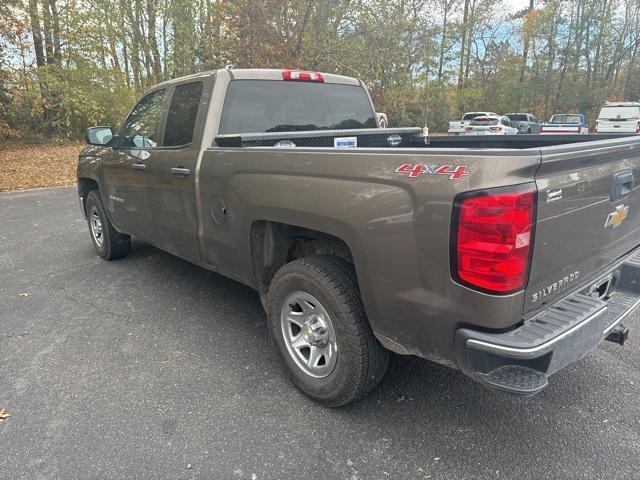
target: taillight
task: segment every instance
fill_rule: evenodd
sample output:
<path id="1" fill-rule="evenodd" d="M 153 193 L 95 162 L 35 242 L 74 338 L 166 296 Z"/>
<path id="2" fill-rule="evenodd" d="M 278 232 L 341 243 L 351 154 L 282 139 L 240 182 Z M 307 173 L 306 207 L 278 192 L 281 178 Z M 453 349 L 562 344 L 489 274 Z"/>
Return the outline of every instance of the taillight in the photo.
<path id="1" fill-rule="evenodd" d="M 452 225 L 451 258 L 451 269 L 454 280 L 477 290 L 489 293 L 504 294 L 510 293 L 523 289 L 527 281 L 534 228 L 537 192 L 534 186 L 528 184 L 514 188 L 500 188 L 460 195 L 455 201 Z"/>
<path id="2" fill-rule="evenodd" d="M 465 133 L 471 132 L 474 129 L 471 127 L 465 127 L 464 129 Z"/>
<path id="3" fill-rule="evenodd" d="M 577 128 L 577 132 L 579 135 L 582 131 L 582 127 L 578 126 Z"/>
<path id="4" fill-rule="evenodd" d="M 321 73 L 317 72 L 304 71 L 296 70 L 283 70 L 282 72 L 283 80 L 296 81 L 322 82 L 324 82 L 324 79 Z"/>
<path id="5" fill-rule="evenodd" d="M 640 133 L 640 122 L 638 122 L 636 126 L 636 133 Z"/>

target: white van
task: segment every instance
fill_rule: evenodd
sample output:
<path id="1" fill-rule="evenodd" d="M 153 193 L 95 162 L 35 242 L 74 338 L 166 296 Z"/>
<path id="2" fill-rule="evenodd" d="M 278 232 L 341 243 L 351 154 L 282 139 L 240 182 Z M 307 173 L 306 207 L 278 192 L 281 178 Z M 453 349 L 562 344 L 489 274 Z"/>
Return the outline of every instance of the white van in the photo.
<path id="1" fill-rule="evenodd" d="M 606 102 L 602 108 L 596 122 L 596 133 L 640 133 L 640 102 Z"/>

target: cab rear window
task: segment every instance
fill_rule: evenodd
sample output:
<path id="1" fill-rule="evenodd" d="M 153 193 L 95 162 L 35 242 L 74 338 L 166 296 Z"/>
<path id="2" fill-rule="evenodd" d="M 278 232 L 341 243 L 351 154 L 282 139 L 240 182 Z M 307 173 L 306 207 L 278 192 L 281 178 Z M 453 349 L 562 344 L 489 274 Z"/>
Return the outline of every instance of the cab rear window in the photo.
<path id="1" fill-rule="evenodd" d="M 367 93 L 362 87 L 339 84 L 308 82 L 291 82 L 271 80 L 235 80 L 229 83 L 224 103 L 219 133 L 226 134 L 341 129 L 375 128 L 377 126 L 373 109 Z"/>
<path id="2" fill-rule="evenodd" d="M 582 117 L 579 115 L 570 115 L 572 114 L 566 115 L 561 114 L 559 115 L 555 115 L 551 118 L 550 123 L 553 124 L 582 124 Z"/>
<path id="3" fill-rule="evenodd" d="M 608 107 L 603 107 L 598 118 L 606 120 L 615 120 L 636 119 L 640 118 L 640 107 L 636 106 L 612 106 Z"/>
<path id="4" fill-rule="evenodd" d="M 471 126 L 487 126 L 498 125 L 499 123 L 499 119 L 495 118 L 479 118 L 472 120 L 470 123 Z"/>
<path id="5" fill-rule="evenodd" d="M 465 121 L 472 120 L 472 119 L 486 115 L 487 114 L 481 113 L 468 113 L 464 115 L 462 120 Z"/>

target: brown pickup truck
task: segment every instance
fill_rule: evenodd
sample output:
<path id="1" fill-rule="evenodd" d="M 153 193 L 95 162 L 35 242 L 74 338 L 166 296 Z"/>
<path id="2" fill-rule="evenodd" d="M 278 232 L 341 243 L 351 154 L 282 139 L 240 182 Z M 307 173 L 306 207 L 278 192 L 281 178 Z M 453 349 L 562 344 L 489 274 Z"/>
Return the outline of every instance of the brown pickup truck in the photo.
<path id="1" fill-rule="evenodd" d="M 608 135 L 469 137 L 425 137 L 419 129 L 377 129 L 374 107 L 364 85 L 357 79 L 315 72 L 284 70 L 222 70 L 175 79 L 155 86 L 135 105 L 115 136 L 109 127 L 90 127 L 78 167 L 79 196 L 95 248 L 107 261 L 127 255 L 131 235 L 212 271 L 231 277 L 258 290 L 265 308 L 271 334 L 293 382 L 304 392 L 328 406 L 344 405 L 374 388 L 385 374 L 390 351 L 418 356 L 458 369 L 489 388 L 527 396 L 544 389 L 550 375 L 589 352 L 605 338 L 623 344 L 628 332 L 622 321 L 640 301 L 640 193 L 636 180 L 640 175 L 640 138 Z"/>

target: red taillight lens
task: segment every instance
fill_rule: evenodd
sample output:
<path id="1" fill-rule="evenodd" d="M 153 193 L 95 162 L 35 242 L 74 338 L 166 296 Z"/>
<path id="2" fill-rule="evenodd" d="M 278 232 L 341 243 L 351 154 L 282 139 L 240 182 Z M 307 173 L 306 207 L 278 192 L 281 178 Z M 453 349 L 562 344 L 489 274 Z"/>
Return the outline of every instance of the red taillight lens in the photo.
<path id="1" fill-rule="evenodd" d="M 636 133 L 640 133 L 640 122 L 638 122 L 636 126 Z"/>
<path id="2" fill-rule="evenodd" d="M 536 208 L 536 189 L 530 185 L 515 189 L 496 189 L 459 197 L 456 202 L 453 219 L 452 272 L 455 279 L 461 283 L 482 291 L 501 294 L 510 293 L 524 288 L 527 280 Z"/>
<path id="3" fill-rule="evenodd" d="M 471 127 L 465 127 L 464 132 L 465 130 L 465 133 L 471 132 L 474 129 Z"/>
<path id="4" fill-rule="evenodd" d="M 317 72 L 302 71 L 296 70 L 284 70 L 282 72 L 283 80 L 296 81 L 320 82 L 324 82 L 324 79 L 321 73 Z"/>

